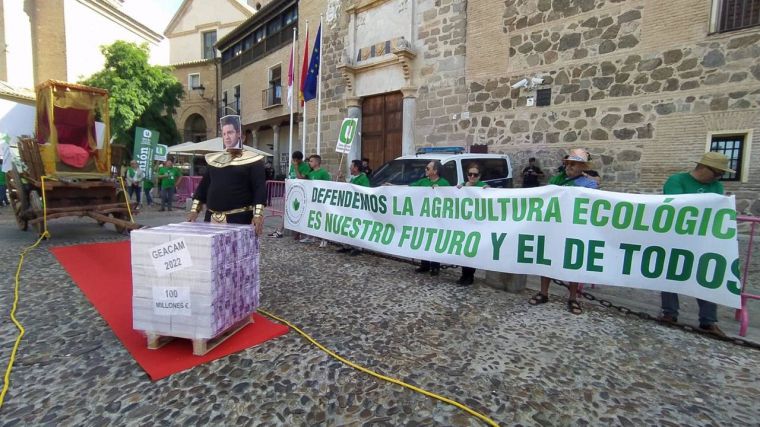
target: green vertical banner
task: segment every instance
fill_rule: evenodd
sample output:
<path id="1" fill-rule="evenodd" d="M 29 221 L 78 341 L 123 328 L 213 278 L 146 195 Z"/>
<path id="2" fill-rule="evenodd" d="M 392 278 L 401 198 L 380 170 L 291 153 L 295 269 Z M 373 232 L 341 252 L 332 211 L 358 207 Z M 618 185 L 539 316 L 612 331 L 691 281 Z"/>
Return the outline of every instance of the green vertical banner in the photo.
<path id="1" fill-rule="evenodd" d="M 159 132 L 148 129 L 137 127 L 135 132 L 134 147 L 134 158 L 138 163 L 139 167 L 143 170 L 148 180 L 152 179 L 154 154 L 159 137 Z"/>

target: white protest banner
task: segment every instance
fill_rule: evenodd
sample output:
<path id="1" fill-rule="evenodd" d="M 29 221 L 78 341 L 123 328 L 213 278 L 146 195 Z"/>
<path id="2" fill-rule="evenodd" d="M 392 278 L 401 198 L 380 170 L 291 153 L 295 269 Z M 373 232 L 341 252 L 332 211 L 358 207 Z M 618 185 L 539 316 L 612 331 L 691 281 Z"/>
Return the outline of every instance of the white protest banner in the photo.
<path id="1" fill-rule="evenodd" d="M 336 146 L 336 152 L 345 154 L 349 153 L 351 149 L 351 145 L 354 139 L 356 132 L 358 124 L 358 119 L 354 118 L 347 118 L 343 120 L 339 133 L 339 138 L 338 142 Z"/>
<path id="2" fill-rule="evenodd" d="M 192 266 L 192 261 L 188 247 L 184 239 L 180 238 L 149 248 L 150 255 L 157 273 L 160 276 L 165 276 Z"/>
<path id="3" fill-rule="evenodd" d="M 611 285 L 674 292 L 689 295 L 735 308 L 740 306 L 740 275 L 734 198 L 714 194 L 666 195 L 625 194 L 574 187 L 550 186 L 526 189 L 465 188 L 447 187 L 430 188 L 393 186 L 369 188 L 328 181 L 286 180 L 285 224 L 287 228 L 317 237 L 399 256 L 504 272 L 541 275 L 568 281 Z"/>
<path id="4" fill-rule="evenodd" d="M 190 287 L 167 287 L 153 286 L 153 306 L 155 315 L 192 315 L 190 299 Z"/>

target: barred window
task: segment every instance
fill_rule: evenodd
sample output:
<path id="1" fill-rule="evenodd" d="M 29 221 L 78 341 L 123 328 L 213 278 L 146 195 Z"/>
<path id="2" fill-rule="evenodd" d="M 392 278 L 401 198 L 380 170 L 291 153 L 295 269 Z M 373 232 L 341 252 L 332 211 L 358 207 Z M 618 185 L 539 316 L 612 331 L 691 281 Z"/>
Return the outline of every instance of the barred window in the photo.
<path id="1" fill-rule="evenodd" d="M 760 0 L 715 0 L 714 9 L 714 14 L 717 19 L 715 31 L 720 32 L 727 32 L 760 25 Z"/>
<path id="2" fill-rule="evenodd" d="M 746 135 L 742 134 L 734 135 L 713 135 L 711 139 L 710 151 L 720 153 L 726 155 L 729 159 L 729 168 L 735 170 L 735 173 L 725 173 L 721 179 L 723 181 L 740 181 L 742 174 L 742 162 L 745 149 L 745 141 Z"/>

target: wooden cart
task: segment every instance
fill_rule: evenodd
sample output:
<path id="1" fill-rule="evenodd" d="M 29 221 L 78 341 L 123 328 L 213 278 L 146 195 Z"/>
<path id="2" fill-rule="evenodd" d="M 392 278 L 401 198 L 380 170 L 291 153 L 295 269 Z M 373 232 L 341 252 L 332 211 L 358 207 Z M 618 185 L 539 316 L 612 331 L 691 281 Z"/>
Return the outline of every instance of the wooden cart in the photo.
<path id="1" fill-rule="evenodd" d="M 140 228 L 133 220 L 136 204 L 128 204 L 128 199 L 116 174 L 111 169 L 112 165 L 108 111 L 108 94 L 106 90 L 51 80 L 37 86 L 36 139 L 24 139 L 19 141 L 20 170 L 15 166 L 7 175 L 7 184 L 11 203 L 19 228 L 26 231 L 30 225 L 40 234 L 44 232 L 47 221 L 67 216 L 90 217 L 97 221 L 100 226 L 110 222 L 118 232 Z M 117 158 L 124 156 L 123 149 L 113 152 Z"/>

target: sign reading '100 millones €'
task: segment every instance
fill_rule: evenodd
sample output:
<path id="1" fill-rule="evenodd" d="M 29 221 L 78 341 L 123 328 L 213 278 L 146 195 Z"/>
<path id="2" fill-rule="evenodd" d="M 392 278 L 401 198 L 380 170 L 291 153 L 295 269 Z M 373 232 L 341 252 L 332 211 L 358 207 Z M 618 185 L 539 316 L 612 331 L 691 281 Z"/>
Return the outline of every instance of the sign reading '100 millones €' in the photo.
<path id="1" fill-rule="evenodd" d="M 153 292 L 153 309 L 155 315 L 192 315 L 190 299 L 190 289 L 187 287 L 168 287 L 154 286 L 152 290 Z"/>

